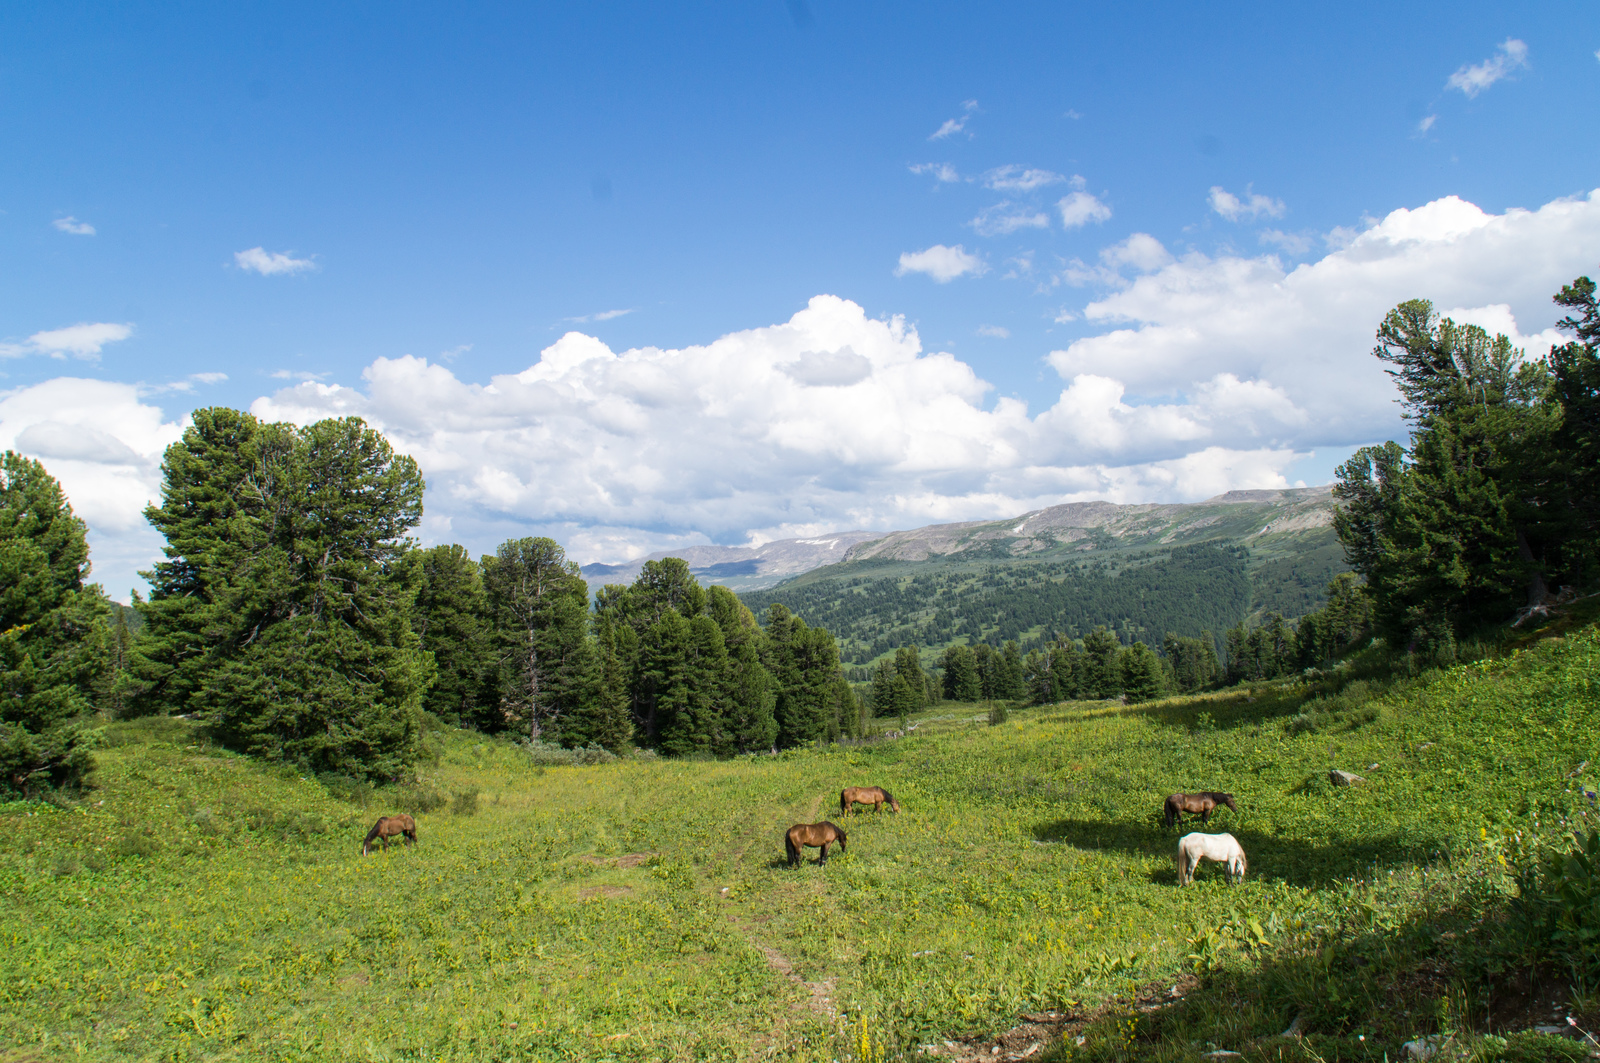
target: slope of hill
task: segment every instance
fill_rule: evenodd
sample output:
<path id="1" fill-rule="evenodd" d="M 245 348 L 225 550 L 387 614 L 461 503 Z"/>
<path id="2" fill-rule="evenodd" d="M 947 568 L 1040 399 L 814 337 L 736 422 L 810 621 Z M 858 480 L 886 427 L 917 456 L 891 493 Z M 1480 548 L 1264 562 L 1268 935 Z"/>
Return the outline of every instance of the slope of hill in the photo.
<path id="1" fill-rule="evenodd" d="M 770 542 L 758 547 L 691 546 L 620 564 L 592 563 L 581 568 L 591 587 L 634 581 L 646 561 L 675 557 L 686 559 L 701 584 L 720 584 L 741 592 L 763 589 L 826 566 L 872 561 L 987 560 L 1060 558 L 1084 550 L 1174 545 L 1207 540 L 1257 538 L 1270 555 L 1283 536 L 1329 528 L 1333 506 L 1329 487 L 1274 490 L 1235 491 L 1195 504 L 1120 505 L 1104 502 L 1065 504 L 998 521 L 964 522 L 889 533 L 852 531 Z M 1291 545 L 1286 552 L 1298 555 L 1299 548 Z"/>
<path id="2" fill-rule="evenodd" d="M 915 643 L 931 654 L 953 642 L 1018 640 L 1025 648 L 1060 633 L 1081 636 L 1102 623 L 1129 641 L 1159 642 L 1168 631 L 1194 637 L 1209 629 L 1216 637 L 1233 624 L 1272 610 L 1294 618 L 1320 605 L 1327 582 L 1347 568 L 1331 525 L 1334 504 L 1328 487 L 1277 491 L 1232 492 L 1199 504 L 1119 506 L 1096 502 L 1053 507 L 1005 521 L 950 524 L 893 534 L 853 546 L 841 563 L 811 570 L 774 587 L 743 593 L 743 599 L 756 613 L 777 602 L 837 636 L 845 661 L 860 667 L 901 645 Z"/>
<path id="3" fill-rule="evenodd" d="M 604 584 L 628 584 L 638 577 L 646 561 L 677 557 L 687 561 L 693 573 L 702 584 L 720 584 L 736 591 L 759 589 L 793 576 L 841 560 L 851 547 L 880 533 L 849 531 L 808 538 L 775 540 L 758 547 L 695 546 L 653 554 L 635 561 L 613 565 L 594 563 L 582 567 L 582 574 L 592 589 Z"/>
<path id="4" fill-rule="evenodd" d="M 1012 723 L 986 727 L 982 706 L 926 713 L 909 739 L 711 763 L 633 759 L 586 767 L 544 766 L 523 748 L 458 731 L 434 735 L 441 757 L 407 790 L 341 790 L 217 750 L 181 720 L 112 724 L 91 795 L 74 807 L 0 805 L 0 1058 L 106 1060 L 136 1058 L 586 1059 L 1192 1059 L 1217 1048 L 1264 1060 L 1398 1060 L 1403 1041 L 1448 1030 L 1477 1059 L 1560 1059 L 1553 1042 L 1479 1040 L 1482 1030 L 1521 1031 L 1573 997 L 1495 936 L 1511 933 L 1517 849 L 1587 815 L 1585 763 L 1600 764 L 1600 639 L 1591 627 L 1529 644 L 1518 653 L 1372 689 L 1352 673 L 1137 706 L 1079 703 L 1015 712 Z M 1206 829 L 1234 833 L 1250 857 L 1246 883 L 1232 887 L 1208 864 L 1189 888 L 1175 885 L 1173 832 L 1158 819 L 1167 792 L 1218 788 L 1239 798 Z M 842 784 L 887 785 L 905 811 L 847 818 L 848 852 L 784 867 L 781 833 L 789 823 L 830 817 Z M 359 840 L 375 816 L 407 805 L 417 811 L 419 843 L 362 858 Z M 1500 956 L 1496 987 L 1470 972 L 1480 956 Z M 1347 789 L 1328 785 L 1330 766 L 1367 776 Z M 1573 1014 L 1589 1024 L 1594 997 Z"/>
<path id="5" fill-rule="evenodd" d="M 894 533 L 853 546 L 842 561 L 859 564 L 874 560 L 925 561 L 934 558 L 976 560 L 1055 557 L 1095 549 L 1163 546 L 1219 539 L 1265 538 L 1329 527 L 1333 521 L 1331 487 L 1230 492 L 1196 504 L 1117 505 L 1105 502 L 1072 503 L 1031 512 L 1009 520 L 947 524 Z"/>

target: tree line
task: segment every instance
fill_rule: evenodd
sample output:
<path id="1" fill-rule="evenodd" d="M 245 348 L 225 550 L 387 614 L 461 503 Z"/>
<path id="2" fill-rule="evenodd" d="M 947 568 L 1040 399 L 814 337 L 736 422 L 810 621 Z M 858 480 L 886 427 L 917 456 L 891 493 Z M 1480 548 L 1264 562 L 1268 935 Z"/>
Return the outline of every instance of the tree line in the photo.
<path id="1" fill-rule="evenodd" d="M 1360 450 L 1338 469 L 1336 527 L 1350 563 L 1365 581 L 1375 631 L 1395 647 L 1444 661 L 1453 660 L 1457 639 L 1473 630 L 1546 611 L 1552 601 L 1593 587 L 1600 548 L 1600 321 L 1594 281 L 1582 276 L 1553 296 L 1567 313 L 1555 326 L 1572 338 L 1541 359 L 1528 359 L 1503 336 L 1441 317 L 1427 300 L 1405 301 L 1384 317 L 1373 354 L 1390 367 L 1411 432 L 1408 447 L 1392 441 Z"/>
<path id="2" fill-rule="evenodd" d="M 232 748 L 313 771 L 376 779 L 399 778 L 416 759 L 425 711 L 446 722 L 548 742 L 718 756 L 767 750 L 860 733 L 863 707 L 842 674 L 834 637 L 776 605 L 763 624 L 725 587 L 701 588 L 680 559 L 650 563 L 631 586 L 604 586 L 593 601 L 577 567 L 549 538 L 517 538 L 477 561 L 456 544 L 420 549 L 407 535 L 422 519 L 423 480 L 417 465 L 357 418 L 332 419 L 299 428 L 216 407 L 196 411 L 184 436 L 163 455 L 161 500 L 144 514 L 165 539 L 163 558 L 147 573 L 149 600 L 135 600 L 136 634 L 89 576 L 86 530 L 41 464 L 8 451 L 0 464 L 0 790 L 22 794 L 71 784 L 88 767 L 93 715 L 179 714 L 201 719 L 214 737 Z"/>

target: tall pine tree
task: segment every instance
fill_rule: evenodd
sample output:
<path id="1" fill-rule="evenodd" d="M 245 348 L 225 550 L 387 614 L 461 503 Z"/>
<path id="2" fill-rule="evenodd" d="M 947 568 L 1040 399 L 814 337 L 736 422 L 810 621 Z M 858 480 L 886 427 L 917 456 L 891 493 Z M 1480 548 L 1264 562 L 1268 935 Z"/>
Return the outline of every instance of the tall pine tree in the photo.
<path id="1" fill-rule="evenodd" d="M 398 777 L 415 756 L 421 696 L 432 676 L 429 661 L 409 623 L 417 585 L 415 569 L 402 564 L 406 534 L 421 518 L 423 482 L 414 460 L 394 453 L 382 436 L 355 418 L 327 420 L 302 428 L 265 424 L 238 410 L 197 410 L 191 428 L 164 455 L 162 503 L 145 514 L 166 539 L 165 559 L 146 575 L 154 589 L 143 610 L 147 630 L 135 668 L 145 707 L 200 714 L 220 740 L 243 750 L 316 770 L 385 778 Z"/>
<path id="2" fill-rule="evenodd" d="M 84 583 L 89 571 L 85 524 L 74 516 L 59 485 L 38 462 L 9 450 L 0 456 L 0 793 L 27 795 L 77 782 L 92 763 L 80 721 L 94 710 L 93 694 L 105 674 L 106 602 L 98 586 Z"/>

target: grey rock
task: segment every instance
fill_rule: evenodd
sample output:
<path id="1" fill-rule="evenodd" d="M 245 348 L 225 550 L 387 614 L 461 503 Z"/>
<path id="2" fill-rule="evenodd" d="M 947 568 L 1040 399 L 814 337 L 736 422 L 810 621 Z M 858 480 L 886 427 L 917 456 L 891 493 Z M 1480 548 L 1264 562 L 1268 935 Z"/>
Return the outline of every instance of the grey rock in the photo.
<path id="1" fill-rule="evenodd" d="M 1356 774 L 1332 768 L 1329 772 L 1329 779 L 1334 786 L 1346 787 L 1366 781 L 1363 777 Z"/>

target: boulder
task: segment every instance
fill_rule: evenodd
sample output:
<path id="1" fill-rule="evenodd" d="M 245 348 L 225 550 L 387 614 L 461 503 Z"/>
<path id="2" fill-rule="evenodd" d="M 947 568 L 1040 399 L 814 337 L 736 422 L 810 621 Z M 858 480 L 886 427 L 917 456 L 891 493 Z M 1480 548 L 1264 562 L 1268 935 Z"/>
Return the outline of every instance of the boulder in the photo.
<path id="1" fill-rule="evenodd" d="M 1350 772 L 1332 768 L 1329 772 L 1329 779 L 1334 786 L 1347 787 L 1365 781 L 1363 777 Z"/>

